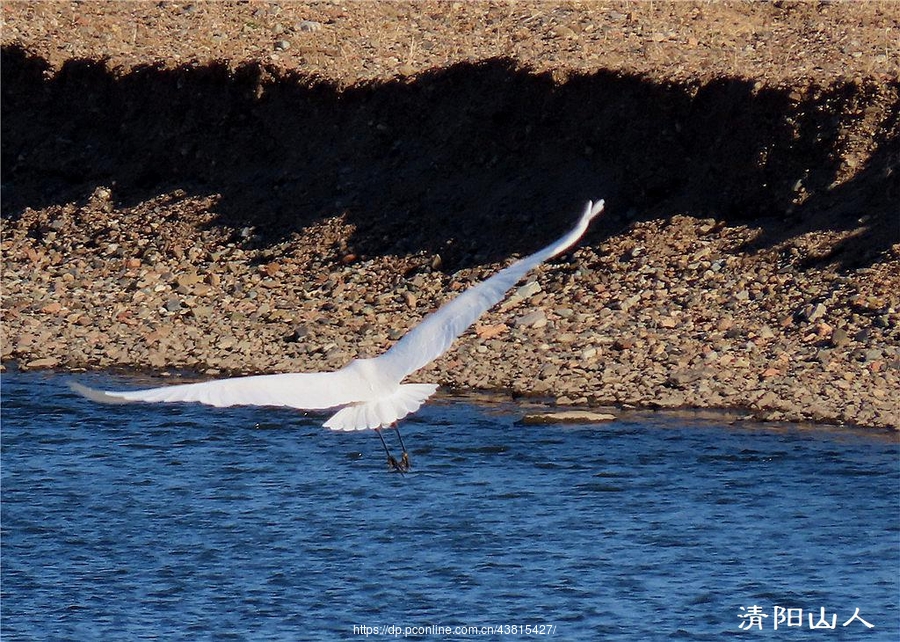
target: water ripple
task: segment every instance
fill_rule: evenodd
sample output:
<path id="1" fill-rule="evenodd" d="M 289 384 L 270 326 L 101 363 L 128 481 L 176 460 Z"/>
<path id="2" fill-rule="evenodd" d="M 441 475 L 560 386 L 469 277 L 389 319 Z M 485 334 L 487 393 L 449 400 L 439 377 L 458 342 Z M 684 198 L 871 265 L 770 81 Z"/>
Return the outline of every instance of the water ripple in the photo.
<path id="1" fill-rule="evenodd" d="M 115 639 L 337 639 L 354 637 L 354 625 L 441 625 L 556 624 L 559 639 L 714 640 L 740 635 L 740 606 L 825 608 L 845 619 L 856 609 L 877 628 L 829 631 L 829 639 L 894 639 L 898 624 L 900 452 L 896 440 L 854 431 L 812 431 L 790 427 L 732 427 L 664 418 L 556 428 L 519 426 L 515 405 L 482 408 L 457 401 L 432 403 L 402 427 L 415 467 L 406 477 L 388 473 L 381 444 L 372 434 L 325 432 L 318 418 L 282 410 L 94 405 L 67 392 L 58 376 L 9 372 L 3 376 L 2 491 L 2 635 L 4 640 Z M 793 629 L 790 638 L 819 639 L 821 631 Z"/>

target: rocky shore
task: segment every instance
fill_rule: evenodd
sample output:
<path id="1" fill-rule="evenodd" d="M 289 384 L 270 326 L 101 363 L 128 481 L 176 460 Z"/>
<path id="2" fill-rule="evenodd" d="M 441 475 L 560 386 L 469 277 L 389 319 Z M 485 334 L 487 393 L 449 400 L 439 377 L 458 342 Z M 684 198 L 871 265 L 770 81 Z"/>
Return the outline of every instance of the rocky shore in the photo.
<path id="1" fill-rule="evenodd" d="M 417 374 L 417 378 L 465 389 L 502 389 L 516 394 L 550 398 L 561 404 L 656 407 L 746 408 L 757 418 L 898 427 L 899 373 L 897 259 L 845 275 L 827 269 L 801 270 L 778 258 L 779 252 L 740 252 L 757 234 L 751 227 L 725 227 L 714 221 L 675 216 L 668 220 L 637 223 L 626 233 L 575 251 L 570 258 L 541 268 L 506 301 L 484 317 L 447 355 Z M 497 264 L 446 272 L 437 255 L 361 258 L 340 250 L 347 228 L 334 219 L 282 243 L 251 249 L 238 230 L 204 229 L 211 203 L 176 192 L 124 210 L 110 206 L 110 190 L 100 187 L 86 206 L 67 205 L 24 214 L 4 238 L 4 360 L 14 359 L 27 368 L 90 368 L 133 367 L 154 370 L 188 369 L 208 375 L 334 369 L 353 357 L 378 355 L 424 315 L 454 294 L 495 271 Z M 41 230 L 39 242 L 27 231 Z"/>
<path id="2" fill-rule="evenodd" d="M 175 53 L 158 68 L 115 67 L 94 47 L 66 32 L 87 61 L 76 64 L 45 47 L 50 5 L 72 12 L 69 3 L 5 3 L 4 37 L 3 100 L 2 360 L 26 368 L 128 368 L 203 376 L 333 369 L 356 357 L 377 355 L 448 298 L 567 229 L 588 198 L 607 198 L 610 210 L 575 251 L 540 268 L 416 379 L 468 390 L 497 390 L 571 406 L 735 409 L 752 418 L 900 429 L 900 237 L 896 52 L 856 40 L 872 64 L 855 78 L 836 77 L 840 54 L 801 76 L 736 80 L 682 50 L 681 80 L 648 68 L 633 76 L 609 67 L 637 31 L 648 45 L 664 43 L 627 4 L 551 11 L 542 3 L 523 3 L 545 21 L 521 21 L 520 30 L 539 29 L 560 48 L 545 73 L 519 67 L 525 55 L 513 47 L 514 60 L 429 69 L 427 55 L 446 55 L 439 45 L 411 57 L 401 79 L 359 80 L 321 63 L 325 79 L 308 76 L 326 43 L 308 44 L 303 78 L 283 66 L 295 39 L 352 36 L 332 5 L 289 4 L 296 21 L 222 4 L 222 21 L 261 25 L 280 64 L 182 63 Z M 455 19 L 431 25 L 427 41 L 434 42 L 472 9 L 454 2 Z M 584 56 L 597 29 L 606 24 L 607 58 Z M 346 21 L 379 18 L 377 4 L 343 8 Z M 751 27 L 761 20 L 759 7 L 724 3 Z M 836 17 L 803 6 L 802 14 L 837 30 Z M 683 27 L 696 7 L 686 3 L 668 18 Z M 82 14 L 83 21 L 115 21 L 116 3 L 106 12 Z M 29 9 L 45 22 L 25 33 L 22 18 Z M 786 10 L 774 22 L 790 26 L 801 17 Z M 168 19 L 196 20 L 192 13 L 168 12 Z M 216 6 L 192 2 L 207 19 Z M 896 31 L 896 12 L 880 19 Z M 881 39 L 878 22 L 866 34 Z"/>

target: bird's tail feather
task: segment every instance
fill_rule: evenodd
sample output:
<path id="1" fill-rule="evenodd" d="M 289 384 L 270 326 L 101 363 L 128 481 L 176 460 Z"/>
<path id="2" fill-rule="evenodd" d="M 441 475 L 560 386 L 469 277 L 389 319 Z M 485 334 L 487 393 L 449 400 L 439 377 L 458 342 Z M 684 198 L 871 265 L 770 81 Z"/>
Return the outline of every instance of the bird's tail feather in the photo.
<path id="1" fill-rule="evenodd" d="M 362 402 L 349 405 L 336 412 L 324 425 L 327 429 L 343 431 L 350 431 L 379 428 L 389 426 L 399 420 L 418 409 L 436 390 L 438 386 L 434 384 L 401 384 L 395 393 L 388 397 L 369 402 Z"/>

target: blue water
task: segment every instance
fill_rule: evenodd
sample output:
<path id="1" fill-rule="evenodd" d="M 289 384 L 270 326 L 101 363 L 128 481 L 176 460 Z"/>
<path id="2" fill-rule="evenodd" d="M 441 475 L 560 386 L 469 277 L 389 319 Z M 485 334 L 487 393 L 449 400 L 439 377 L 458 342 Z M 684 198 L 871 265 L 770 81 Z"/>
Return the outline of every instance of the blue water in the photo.
<path id="1" fill-rule="evenodd" d="M 320 428 L 322 418 L 271 409 L 215 409 L 198 406 L 103 406 L 75 397 L 59 375 L 10 372 L 2 376 L 2 640 L 297 640 L 387 638 L 384 627 L 403 636 L 405 627 L 507 627 L 504 634 L 413 635 L 416 639 L 717 640 L 724 638 L 900 640 L 900 449 L 895 435 L 835 429 L 739 425 L 649 415 L 595 426 L 522 426 L 520 408 L 512 404 L 481 406 L 448 397 L 429 404 L 402 426 L 415 468 L 406 477 L 387 471 L 381 444 L 373 433 L 336 433 Z M 79 380 L 96 385 L 135 385 L 129 378 L 82 375 Z M 823 607 L 835 630 L 809 629 L 809 616 L 818 624 Z M 763 629 L 741 630 L 757 606 Z M 546 625 L 543 635 L 513 633 L 524 626 Z"/>

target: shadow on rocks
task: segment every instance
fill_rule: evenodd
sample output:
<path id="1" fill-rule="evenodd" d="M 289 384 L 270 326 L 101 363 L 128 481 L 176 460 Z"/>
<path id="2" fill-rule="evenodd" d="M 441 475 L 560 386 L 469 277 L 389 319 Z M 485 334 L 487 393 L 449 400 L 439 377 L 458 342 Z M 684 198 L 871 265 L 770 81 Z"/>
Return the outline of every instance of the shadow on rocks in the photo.
<path id="1" fill-rule="evenodd" d="M 261 243 L 274 243 L 319 220 L 342 214 L 355 229 L 350 250 L 360 255 L 425 252 L 441 254 L 445 268 L 456 269 L 535 249 L 569 226 L 585 199 L 606 197 L 610 212 L 591 234 L 596 241 L 634 222 L 679 213 L 763 226 L 760 248 L 804 232 L 859 229 L 859 233 L 820 259 L 857 264 L 876 261 L 900 236 L 896 213 L 900 84 L 862 80 L 803 91 L 765 87 L 737 77 L 677 85 L 608 70 L 565 78 L 533 73 L 504 58 L 457 64 L 410 77 L 346 87 L 262 64 L 149 65 L 124 72 L 108 68 L 104 60 L 71 60 L 53 74 L 44 60 L 14 46 L 2 51 L 3 217 L 16 218 L 24 209 L 85 200 L 97 186 L 111 187 L 118 206 L 125 207 L 177 188 L 192 194 L 219 194 L 215 224 L 254 229 Z M 840 173 L 848 153 L 864 138 L 873 150 L 848 181 Z"/>

